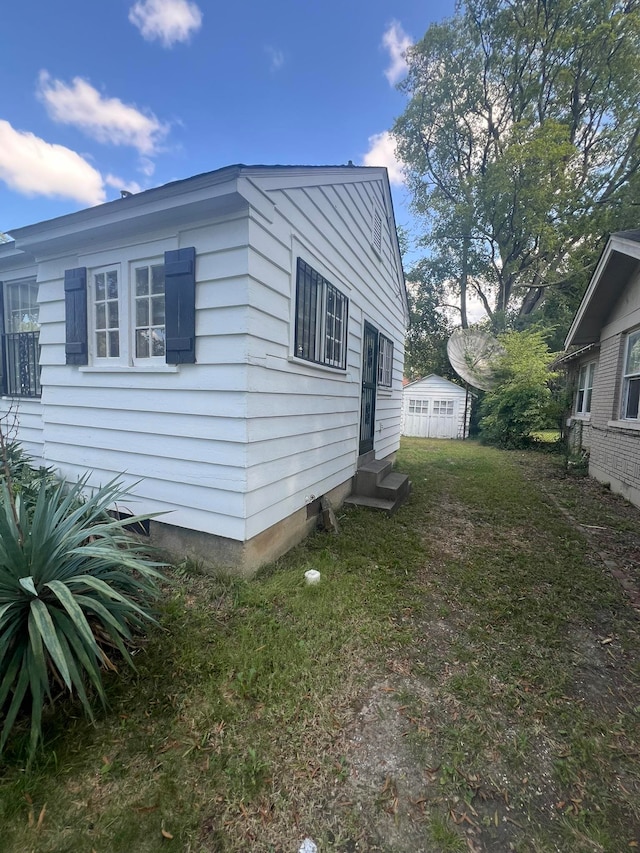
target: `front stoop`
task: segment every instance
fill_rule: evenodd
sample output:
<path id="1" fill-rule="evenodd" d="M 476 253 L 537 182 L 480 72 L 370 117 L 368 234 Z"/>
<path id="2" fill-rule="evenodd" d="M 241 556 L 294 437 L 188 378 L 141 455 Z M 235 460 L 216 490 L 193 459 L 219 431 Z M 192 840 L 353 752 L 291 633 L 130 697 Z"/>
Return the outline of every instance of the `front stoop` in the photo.
<path id="1" fill-rule="evenodd" d="M 374 459 L 361 466 L 356 473 L 352 493 L 344 503 L 359 506 L 363 506 L 385 512 L 389 516 L 393 515 L 401 505 L 408 497 L 411 491 L 411 483 L 407 475 L 392 472 L 392 463 L 387 461 Z"/>

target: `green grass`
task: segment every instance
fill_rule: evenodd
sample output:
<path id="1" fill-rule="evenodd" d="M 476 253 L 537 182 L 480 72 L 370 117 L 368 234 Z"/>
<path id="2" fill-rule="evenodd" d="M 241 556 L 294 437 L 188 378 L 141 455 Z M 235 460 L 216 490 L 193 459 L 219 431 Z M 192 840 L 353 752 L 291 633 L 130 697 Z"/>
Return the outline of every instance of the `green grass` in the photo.
<path id="1" fill-rule="evenodd" d="M 437 851 L 466 849 L 465 834 L 494 849 L 529 851 L 621 851 L 640 838 L 640 717 L 638 632 L 619 588 L 597 563 L 586 558 L 585 539 L 556 509 L 537 481 L 556 460 L 546 454 L 505 453 L 466 442 L 437 442 L 405 440 L 398 465 L 412 476 L 411 501 L 392 520 L 360 510 L 340 511 L 340 535 L 316 534 L 251 581 L 210 577 L 187 563 L 176 574 L 176 586 L 167 589 L 161 624 L 134 658 L 138 672 L 107 677 L 109 708 L 92 727 L 71 704 L 59 718 L 44 720 L 47 751 L 26 774 L 20 754 L 27 728 L 15 738 L 0 768 L 0 848 L 7 853 L 81 851 L 291 851 L 308 834 L 325 850 L 416 850 L 415 842 L 397 840 L 421 825 Z M 409 751 L 421 788 L 406 795 L 399 786 L 353 787 L 360 756 L 347 737 L 376 684 L 393 696 L 406 727 L 400 743 L 384 743 L 384 752 Z M 318 587 L 304 586 L 304 570 L 314 567 L 323 573 Z"/>

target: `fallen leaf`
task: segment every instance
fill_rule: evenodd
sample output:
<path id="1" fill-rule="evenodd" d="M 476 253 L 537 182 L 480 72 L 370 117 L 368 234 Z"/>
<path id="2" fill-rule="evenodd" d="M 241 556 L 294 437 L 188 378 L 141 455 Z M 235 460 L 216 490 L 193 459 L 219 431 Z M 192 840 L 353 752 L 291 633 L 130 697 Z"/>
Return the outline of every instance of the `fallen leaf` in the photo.
<path id="1" fill-rule="evenodd" d="M 173 835 L 169 832 L 163 828 L 162 827 L 161 832 L 161 833 L 163 837 L 170 840 L 173 839 Z"/>

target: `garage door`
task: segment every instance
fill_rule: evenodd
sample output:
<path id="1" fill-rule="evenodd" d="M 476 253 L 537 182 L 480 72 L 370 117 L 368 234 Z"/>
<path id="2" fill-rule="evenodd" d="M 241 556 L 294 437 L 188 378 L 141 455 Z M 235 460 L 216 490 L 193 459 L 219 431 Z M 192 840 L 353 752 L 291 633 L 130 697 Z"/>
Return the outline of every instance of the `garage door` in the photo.
<path id="1" fill-rule="evenodd" d="M 457 434 L 455 419 L 455 400 L 409 399 L 406 416 L 405 434 L 412 436 L 439 438 L 455 438 Z"/>

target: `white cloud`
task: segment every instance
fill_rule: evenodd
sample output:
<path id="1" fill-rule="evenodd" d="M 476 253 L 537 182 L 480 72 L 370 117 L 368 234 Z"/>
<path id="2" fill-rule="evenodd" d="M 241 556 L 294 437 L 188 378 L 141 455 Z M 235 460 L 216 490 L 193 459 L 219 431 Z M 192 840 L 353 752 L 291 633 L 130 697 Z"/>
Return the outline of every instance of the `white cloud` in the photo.
<path id="1" fill-rule="evenodd" d="M 139 0 L 131 8 L 129 12 L 129 21 L 136 26 L 147 41 L 160 40 L 164 47 L 169 47 L 178 42 L 187 42 L 193 33 L 199 30 L 202 24 L 202 12 L 196 4 L 187 0 Z"/>
<path id="2" fill-rule="evenodd" d="M 99 172 L 77 153 L 63 146 L 49 143 L 29 132 L 15 130 L 8 121 L 0 120 L 0 178 L 9 188 L 27 196 L 42 196 L 68 198 L 87 205 L 94 205 L 106 201 L 102 177 Z"/>
<path id="3" fill-rule="evenodd" d="M 168 131 L 168 125 L 161 123 L 153 113 L 144 113 L 116 98 L 105 98 L 85 80 L 79 77 L 74 78 L 71 85 L 52 78 L 46 71 L 40 71 L 38 95 L 45 105 L 48 113 L 55 122 L 76 126 L 98 142 L 132 146 L 145 155 L 153 154 Z"/>
<path id="4" fill-rule="evenodd" d="M 412 46 L 413 42 L 411 38 L 403 29 L 400 22 L 393 20 L 383 35 L 382 45 L 388 50 L 390 58 L 390 66 L 384 71 L 390 85 L 395 85 L 407 72 L 406 52 Z"/>
<path id="5" fill-rule="evenodd" d="M 141 157 L 139 161 L 138 168 L 139 172 L 147 177 L 151 177 L 155 171 L 155 163 L 150 159 L 145 157 Z"/>
<path id="6" fill-rule="evenodd" d="M 400 185 L 404 184 L 403 164 L 396 156 L 396 145 L 395 140 L 389 131 L 386 131 L 369 137 L 369 149 L 363 158 L 363 165 L 370 166 L 385 166 L 388 171 L 390 183 L 394 185 Z"/>
<path id="7" fill-rule="evenodd" d="M 128 182 L 119 177 L 109 173 L 104 179 L 106 184 L 120 191 L 121 190 L 135 194 L 143 191 L 143 187 L 136 181 L 130 181 Z"/>
<path id="8" fill-rule="evenodd" d="M 266 46 L 265 50 L 270 59 L 270 70 L 272 73 L 277 71 L 284 65 L 285 59 L 284 52 L 271 46 Z"/>

